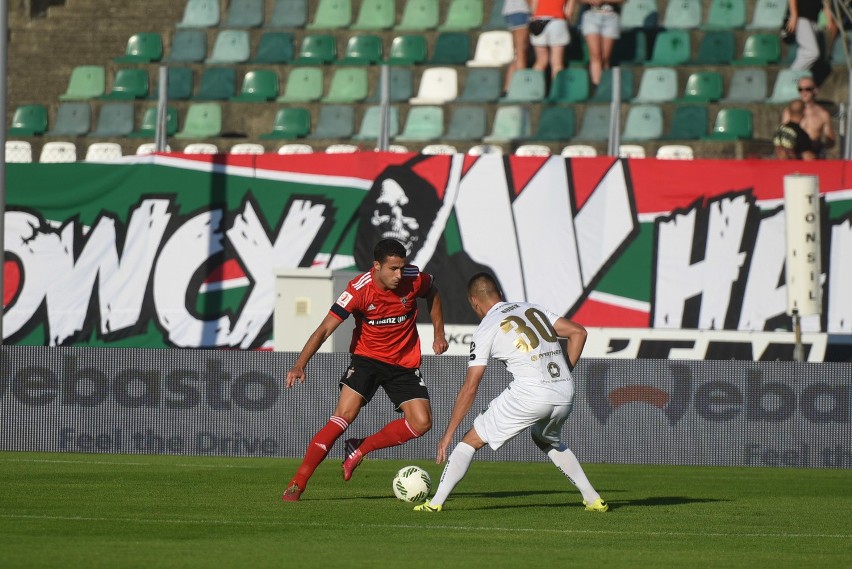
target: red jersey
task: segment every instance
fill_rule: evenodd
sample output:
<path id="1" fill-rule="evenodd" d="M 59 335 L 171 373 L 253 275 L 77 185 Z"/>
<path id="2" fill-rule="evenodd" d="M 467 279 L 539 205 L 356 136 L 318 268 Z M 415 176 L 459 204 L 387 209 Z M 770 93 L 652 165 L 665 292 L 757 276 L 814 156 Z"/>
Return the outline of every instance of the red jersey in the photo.
<path id="1" fill-rule="evenodd" d="M 421 361 L 420 341 L 416 326 L 417 298 L 427 296 L 431 288 L 433 279 L 432 275 L 421 273 L 418 267 L 409 264 L 403 267 L 401 280 L 395 290 L 382 290 L 375 284 L 372 270 L 351 280 L 344 291 L 330 309 L 330 313 L 342 321 L 352 314 L 356 320 L 350 347 L 351 353 L 405 368 L 419 368 Z"/>

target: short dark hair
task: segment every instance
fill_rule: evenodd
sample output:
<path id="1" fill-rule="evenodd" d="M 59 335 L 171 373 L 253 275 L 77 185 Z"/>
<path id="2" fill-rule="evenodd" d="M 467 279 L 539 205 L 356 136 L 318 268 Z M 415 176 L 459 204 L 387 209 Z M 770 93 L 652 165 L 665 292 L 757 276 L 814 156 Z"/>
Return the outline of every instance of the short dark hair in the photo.
<path id="1" fill-rule="evenodd" d="M 399 257 L 403 259 L 407 259 L 407 250 L 400 242 L 394 239 L 383 239 L 376 244 L 374 248 L 374 260 L 380 263 L 384 262 L 389 257 Z"/>
<path id="2" fill-rule="evenodd" d="M 471 277 L 468 284 L 468 295 L 472 297 L 478 297 L 483 298 L 496 296 L 503 299 L 502 293 L 496 280 L 492 275 L 486 272 L 479 272 Z"/>

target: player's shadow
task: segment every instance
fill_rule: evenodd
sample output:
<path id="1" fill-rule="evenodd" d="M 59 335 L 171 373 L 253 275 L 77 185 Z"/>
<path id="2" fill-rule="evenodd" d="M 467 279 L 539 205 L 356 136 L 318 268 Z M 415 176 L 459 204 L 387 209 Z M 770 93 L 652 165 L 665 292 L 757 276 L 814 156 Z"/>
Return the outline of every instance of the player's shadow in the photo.
<path id="1" fill-rule="evenodd" d="M 712 498 L 695 498 L 679 496 L 658 496 L 656 497 L 650 497 L 641 499 L 609 501 L 610 507 L 643 507 L 666 506 L 682 505 L 698 503 L 709 503 L 731 501 L 727 500 Z"/>

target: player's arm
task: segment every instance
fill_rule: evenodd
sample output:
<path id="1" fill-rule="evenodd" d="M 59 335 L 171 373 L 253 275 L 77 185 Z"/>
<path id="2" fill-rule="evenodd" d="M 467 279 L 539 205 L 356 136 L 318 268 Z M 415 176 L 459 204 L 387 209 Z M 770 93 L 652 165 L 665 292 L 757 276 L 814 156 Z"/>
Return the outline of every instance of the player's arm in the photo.
<path id="1" fill-rule="evenodd" d="M 436 355 L 443 354 L 448 348 L 448 343 L 445 337 L 444 321 L 440 291 L 433 283 L 426 297 L 427 306 L 429 311 L 434 331 L 433 350 Z"/>
<path id="2" fill-rule="evenodd" d="M 296 382 L 303 383 L 305 379 L 305 369 L 309 361 L 322 345 L 332 334 L 342 322 L 339 318 L 329 313 L 325 317 L 315 331 L 311 334 L 296 360 L 292 368 L 287 372 L 286 381 L 286 387 L 292 387 Z"/>
<path id="3" fill-rule="evenodd" d="M 445 461 L 447 456 L 447 450 L 452 441 L 453 436 L 461 422 L 466 416 L 475 399 L 478 388 L 485 371 L 486 365 L 468 367 L 464 382 L 458 394 L 446 429 L 438 444 L 436 458 L 436 463 L 441 463 Z"/>
<path id="4" fill-rule="evenodd" d="M 588 333 L 582 325 L 562 317 L 559 317 L 554 324 L 554 328 L 559 337 L 567 338 L 567 352 L 568 362 L 572 369 L 577 363 L 580 357 L 585 344 Z"/>

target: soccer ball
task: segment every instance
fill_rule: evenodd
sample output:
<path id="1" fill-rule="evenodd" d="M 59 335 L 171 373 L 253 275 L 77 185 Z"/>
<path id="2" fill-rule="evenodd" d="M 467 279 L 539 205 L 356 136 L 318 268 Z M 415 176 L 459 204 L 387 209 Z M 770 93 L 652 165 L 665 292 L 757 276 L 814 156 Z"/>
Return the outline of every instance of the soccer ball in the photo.
<path id="1" fill-rule="evenodd" d="M 416 466 L 411 465 L 403 468 L 398 471 L 393 480 L 392 486 L 395 496 L 400 500 L 407 502 L 416 502 L 424 500 L 429 494 L 431 487 L 431 479 L 428 472 Z"/>

